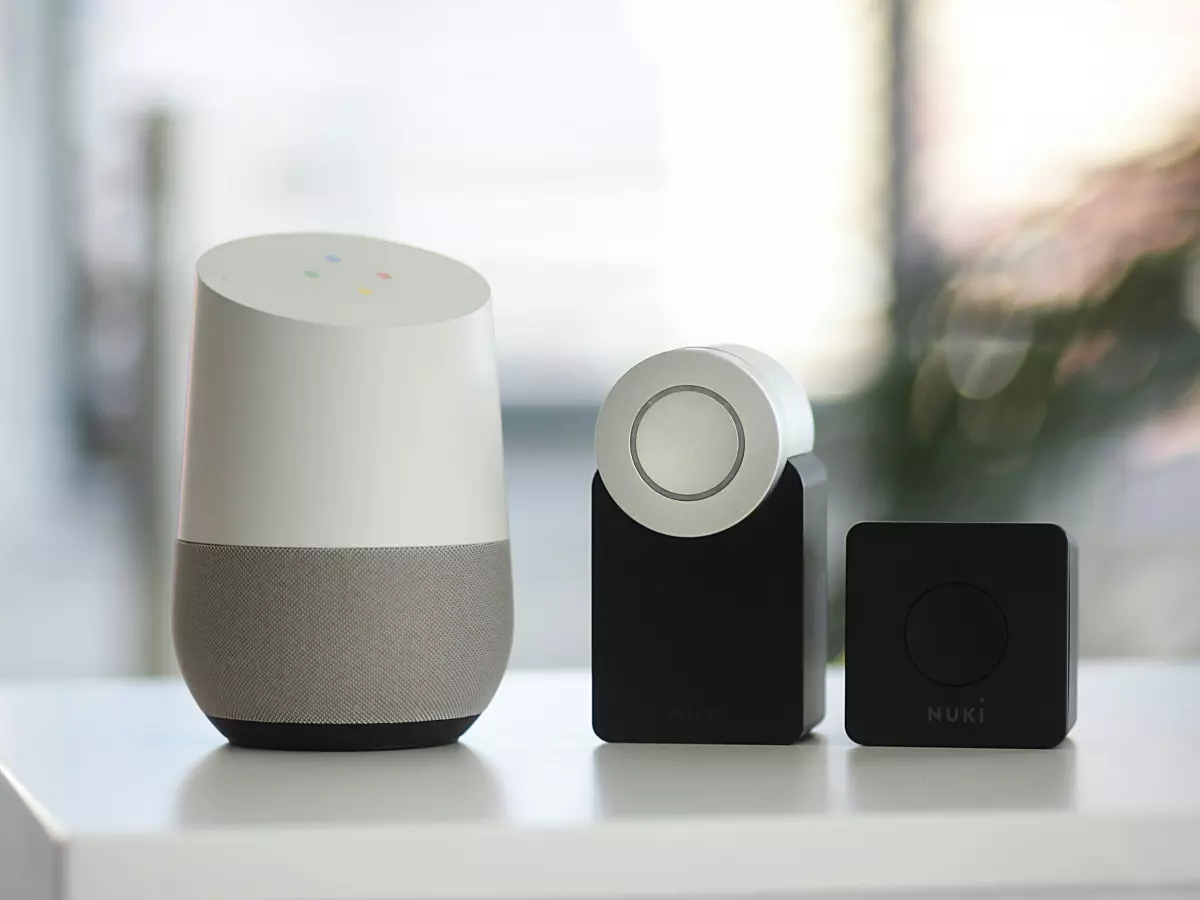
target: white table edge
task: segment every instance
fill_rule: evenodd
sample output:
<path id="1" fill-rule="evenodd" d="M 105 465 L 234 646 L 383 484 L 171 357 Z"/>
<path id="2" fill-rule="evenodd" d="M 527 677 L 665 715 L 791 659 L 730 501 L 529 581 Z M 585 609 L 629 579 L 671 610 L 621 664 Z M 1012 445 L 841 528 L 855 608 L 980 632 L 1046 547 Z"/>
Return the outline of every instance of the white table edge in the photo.
<path id="1" fill-rule="evenodd" d="M 595 827 L 541 829 L 452 824 L 352 828 L 214 829 L 181 836 L 86 835 L 72 841 L 63 875 L 71 900 L 150 900 L 218 896 L 231 900 L 263 896 L 338 897 L 347 900 L 434 898 L 602 897 L 903 890 L 1200 885 L 1200 855 L 1186 850 L 1200 846 L 1200 816 L 1164 814 L 1150 816 L 1092 815 L 1083 820 L 1068 813 L 1017 813 L 909 815 L 826 816 L 695 820 L 632 818 Z M 204 895 L 189 893 L 188 872 L 208 871 Z M 148 878 L 144 862 L 152 853 L 158 878 Z M 247 877 L 256 883 L 253 894 L 243 887 Z M 993 850 L 1003 844 L 1002 859 Z"/>

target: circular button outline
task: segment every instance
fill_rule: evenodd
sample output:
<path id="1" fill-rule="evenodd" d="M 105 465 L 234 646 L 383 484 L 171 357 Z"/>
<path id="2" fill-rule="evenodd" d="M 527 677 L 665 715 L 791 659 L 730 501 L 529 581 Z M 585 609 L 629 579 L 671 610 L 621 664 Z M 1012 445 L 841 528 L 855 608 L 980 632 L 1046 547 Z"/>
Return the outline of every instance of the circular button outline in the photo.
<path id="1" fill-rule="evenodd" d="M 735 355 L 711 348 L 687 347 L 656 354 L 637 364 L 618 380 L 605 399 L 597 419 L 595 444 L 597 467 L 604 486 L 619 508 L 639 524 L 661 534 L 684 538 L 701 537 L 726 530 L 749 516 L 774 488 L 787 461 L 780 424 L 781 415 L 775 394 L 752 366 Z M 630 452 L 629 439 L 632 421 L 647 399 L 667 387 L 696 384 L 714 390 L 735 408 L 745 430 L 745 458 L 736 476 L 726 488 L 711 497 L 693 502 L 676 501 L 657 492 L 636 472 Z"/>
<path id="2" fill-rule="evenodd" d="M 922 592 L 913 602 L 905 616 L 902 637 L 906 656 L 917 672 L 932 683 L 949 688 L 961 688 L 973 686 L 987 678 L 997 670 L 1007 655 L 1009 640 L 1009 628 L 1007 618 L 1001 605 L 990 593 L 975 583 L 963 581 L 947 581 L 935 585 Z M 972 681 L 961 683 L 948 683 L 932 677 L 925 672 L 912 656 L 908 640 L 908 628 L 912 615 L 923 599 L 934 592 L 949 587 L 968 587 L 990 600 L 999 615 L 1004 632 L 1004 640 L 1003 649 L 991 667 L 982 675 Z"/>
<path id="3" fill-rule="evenodd" d="M 672 386 L 660 391 L 645 402 L 636 415 L 630 429 L 630 452 L 634 468 L 647 485 L 660 494 L 673 500 L 688 502 L 698 501 L 714 496 L 730 484 L 740 469 L 745 455 L 745 432 L 740 418 L 730 403 L 717 392 L 699 385 L 685 384 Z M 695 392 L 708 397 L 719 403 L 731 419 L 736 431 L 737 449 L 734 461 L 728 473 L 713 487 L 701 492 L 686 494 L 672 491 L 658 484 L 645 470 L 641 462 L 637 448 L 637 436 L 642 420 L 650 408 L 665 397 L 679 392 Z"/>

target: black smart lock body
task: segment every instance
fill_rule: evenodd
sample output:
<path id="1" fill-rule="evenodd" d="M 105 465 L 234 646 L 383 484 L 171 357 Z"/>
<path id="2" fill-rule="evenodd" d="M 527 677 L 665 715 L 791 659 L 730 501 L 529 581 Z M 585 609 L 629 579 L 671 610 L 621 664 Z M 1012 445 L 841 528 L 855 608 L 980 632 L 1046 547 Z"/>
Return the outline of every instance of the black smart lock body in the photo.
<path id="1" fill-rule="evenodd" d="M 592 633 L 593 727 L 598 737 L 611 742 L 790 744 L 804 737 L 824 716 L 826 649 L 826 472 L 821 462 L 811 451 L 784 457 L 778 471 L 767 471 L 771 458 L 753 443 L 811 447 L 811 423 L 805 439 L 778 439 L 798 417 L 795 395 L 766 394 L 774 406 L 756 409 L 738 389 L 746 379 L 745 358 L 703 357 L 686 372 L 656 370 L 623 405 L 622 416 L 600 414 L 597 445 L 600 468 L 592 480 Z M 681 390 L 704 395 L 685 399 L 658 420 L 645 412 L 661 399 Z M 761 387 L 761 372 L 774 361 L 755 355 L 750 373 Z M 611 463 L 627 453 L 638 482 Z M 727 492 L 724 508 L 696 506 Z M 606 456 L 602 445 L 605 429 L 618 430 Z M 640 371 L 636 366 L 609 395 L 606 411 L 622 384 Z M 661 354 L 716 353 L 713 347 Z M 648 437 L 640 426 L 647 421 L 658 430 Z M 781 424 L 774 432 L 763 424 L 768 417 Z M 728 438 L 725 455 L 712 450 Z M 621 486 L 614 492 L 606 475 Z"/>

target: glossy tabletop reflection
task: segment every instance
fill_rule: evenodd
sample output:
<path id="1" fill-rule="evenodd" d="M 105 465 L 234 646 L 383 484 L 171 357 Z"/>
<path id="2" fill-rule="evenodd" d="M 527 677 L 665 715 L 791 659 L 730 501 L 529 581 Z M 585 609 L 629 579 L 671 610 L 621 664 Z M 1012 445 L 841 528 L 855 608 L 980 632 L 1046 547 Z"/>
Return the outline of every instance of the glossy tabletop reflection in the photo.
<path id="1" fill-rule="evenodd" d="M 61 865 L 81 866 L 79 897 L 117 896 L 87 887 L 117 883 L 128 847 L 166 854 L 176 868 L 152 867 L 164 879 L 120 896 L 210 897 L 187 877 L 187 866 L 246 866 L 264 840 L 295 856 L 296 879 L 303 879 L 307 842 L 346 859 L 344 880 L 327 871 L 295 896 L 380 897 L 381 884 L 403 896 L 433 893 L 448 896 L 649 894 L 693 885 L 728 892 L 988 884 L 1200 883 L 1200 714 L 1200 666 L 1111 665 L 1082 668 L 1079 723 L 1068 742 L 1053 751 L 858 748 L 843 734 L 841 672 L 831 669 L 828 716 L 813 738 L 793 747 L 603 745 L 589 730 L 589 677 L 583 672 L 512 673 L 492 705 L 459 745 L 425 750 L 347 754 L 294 754 L 229 748 L 208 724 L 177 681 L 136 681 L 11 685 L 0 692 L 0 836 L 20 829 L 81 850 Z M 376 843 L 405 873 L 348 874 L 350 865 Z M 481 868 L 437 872 L 433 861 L 474 852 Z M 260 896 L 231 883 L 219 883 L 229 897 Z M 270 883 L 262 896 L 289 896 L 285 883 Z M 703 861 L 710 852 L 725 860 L 723 867 Z M 1104 853 L 1106 839 L 1121 852 Z"/>

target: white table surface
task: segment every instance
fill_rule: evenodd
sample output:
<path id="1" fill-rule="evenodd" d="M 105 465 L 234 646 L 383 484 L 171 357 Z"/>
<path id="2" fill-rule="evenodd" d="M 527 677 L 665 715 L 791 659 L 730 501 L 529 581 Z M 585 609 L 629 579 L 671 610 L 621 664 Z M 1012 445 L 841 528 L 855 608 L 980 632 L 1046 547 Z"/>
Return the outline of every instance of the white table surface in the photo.
<path id="1" fill-rule="evenodd" d="M 588 676 L 578 672 L 510 674 L 490 709 L 456 747 L 357 754 L 292 754 L 228 748 L 175 681 L 115 681 L 13 684 L 0 688 L 0 898 L 19 900 L 398 900 L 411 897 L 480 898 L 598 897 L 950 889 L 1100 889 L 1200 891 L 1200 665 L 1088 665 L 1082 670 L 1079 723 L 1068 742 L 1052 752 L 857 748 L 843 735 L 841 674 L 831 670 L 828 716 L 815 738 L 794 747 L 603 745 L 589 731 Z"/>

